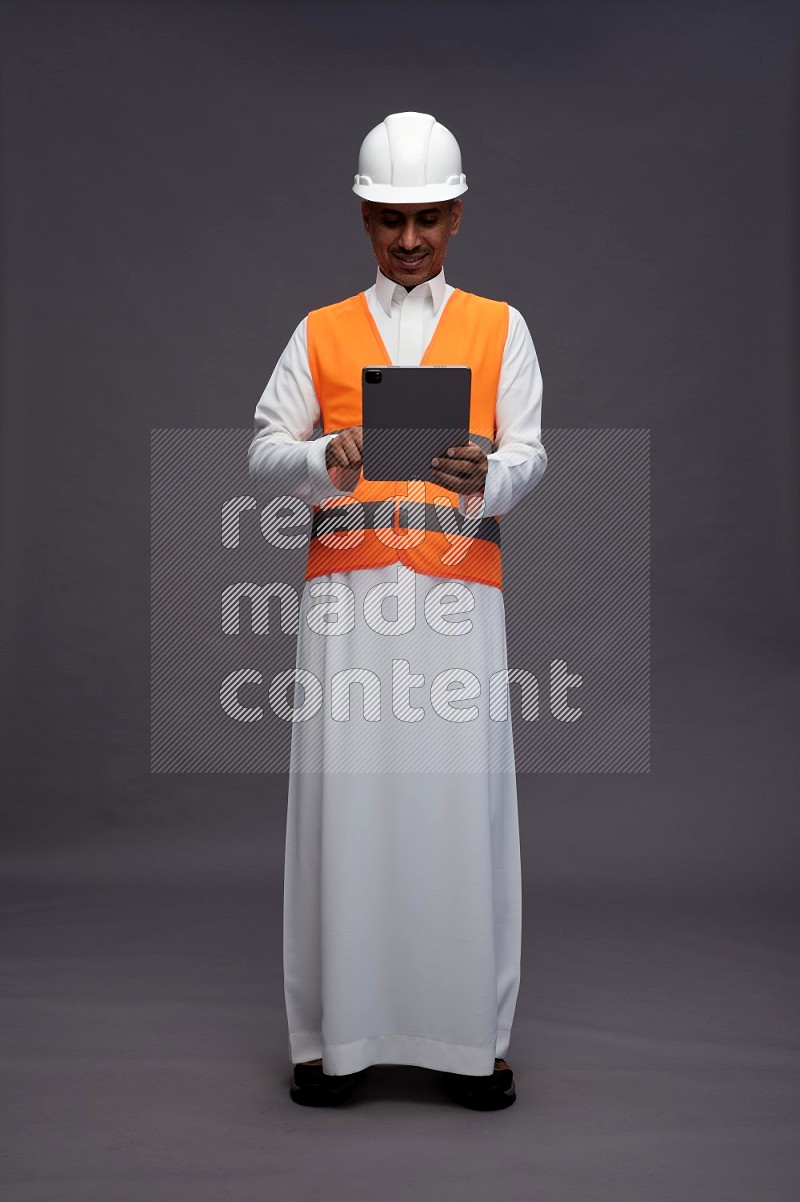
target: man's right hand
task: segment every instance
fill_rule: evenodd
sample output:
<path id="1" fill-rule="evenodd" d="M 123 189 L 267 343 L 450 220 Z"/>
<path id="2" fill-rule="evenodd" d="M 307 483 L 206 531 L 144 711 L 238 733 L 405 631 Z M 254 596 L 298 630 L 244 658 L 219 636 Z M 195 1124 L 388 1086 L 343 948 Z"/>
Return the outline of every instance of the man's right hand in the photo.
<path id="1" fill-rule="evenodd" d="M 361 474 L 362 464 L 362 425 L 345 429 L 329 442 L 326 448 L 326 465 L 331 482 L 341 491 L 351 492 L 356 488 Z"/>

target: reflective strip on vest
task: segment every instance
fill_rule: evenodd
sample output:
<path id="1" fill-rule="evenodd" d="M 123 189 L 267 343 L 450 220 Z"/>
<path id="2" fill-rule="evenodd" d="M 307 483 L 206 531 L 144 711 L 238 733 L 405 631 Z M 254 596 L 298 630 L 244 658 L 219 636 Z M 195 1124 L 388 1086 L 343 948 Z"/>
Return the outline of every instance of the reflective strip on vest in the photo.
<path id="1" fill-rule="evenodd" d="M 439 509 L 452 513 L 459 533 L 467 523 L 468 518 L 450 507 L 416 501 L 407 497 L 393 497 L 381 502 L 348 503 L 319 509 L 315 512 L 312 524 L 311 537 L 316 538 L 334 534 L 381 529 L 441 530 Z M 501 545 L 499 521 L 496 517 L 484 517 L 476 524 L 475 537 Z M 406 519 L 400 518 L 400 512 L 407 507 L 409 512 Z"/>

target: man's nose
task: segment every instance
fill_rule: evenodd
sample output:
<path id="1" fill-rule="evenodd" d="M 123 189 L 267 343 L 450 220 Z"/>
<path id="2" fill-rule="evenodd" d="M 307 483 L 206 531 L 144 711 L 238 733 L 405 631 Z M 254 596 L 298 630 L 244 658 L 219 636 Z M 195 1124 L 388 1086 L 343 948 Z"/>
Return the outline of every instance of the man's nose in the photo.
<path id="1" fill-rule="evenodd" d="M 400 240 L 404 249 L 411 250 L 417 246 L 418 242 L 418 233 L 416 224 L 413 220 L 409 220 L 404 225 Z"/>

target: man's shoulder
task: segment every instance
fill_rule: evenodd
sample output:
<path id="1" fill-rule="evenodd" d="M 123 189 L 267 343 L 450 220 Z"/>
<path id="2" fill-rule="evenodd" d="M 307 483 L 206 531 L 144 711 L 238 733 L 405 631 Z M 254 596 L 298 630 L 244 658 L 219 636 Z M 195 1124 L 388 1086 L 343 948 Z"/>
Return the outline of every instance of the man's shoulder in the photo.
<path id="1" fill-rule="evenodd" d="M 327 305 L 321 306 L 309 312 L 308 317 L 312 319 L 319 317 L 324 318 L 332 318 L 348 316 L 354 311 L 361 310 L 363 304 L 361 292 L 341 300 Z"/>
<path id="2" fill-rule="evenodd" d="M 459 325 L 465 328 L 484 329 L 494 329 L 507 336 L 512 311 L 507 302 L 473 293 L 459 288 L 455 290 L 450 299 L 451 321 L 457 321 Z"/>
<path id="3" fill-rule="evenodd" d="M 504 308 L 508 308 L 507 302 L 478 294 L 456 287 L 454 295 L 464 298 L 464 302 L 477 307 L 484 307 L 493 309 Z"/>
<path id="4" fill-rule="evenodd" d="M 493 316 L 500 321 L 507 321 L 509 329 L 517 331 L 521 328 L 527 328 L 522 312 L 508 301 L 491 298 L 459 289 L 465 298 L 465 302 L 479 318 L 484 317 L 488 319 Z"/>

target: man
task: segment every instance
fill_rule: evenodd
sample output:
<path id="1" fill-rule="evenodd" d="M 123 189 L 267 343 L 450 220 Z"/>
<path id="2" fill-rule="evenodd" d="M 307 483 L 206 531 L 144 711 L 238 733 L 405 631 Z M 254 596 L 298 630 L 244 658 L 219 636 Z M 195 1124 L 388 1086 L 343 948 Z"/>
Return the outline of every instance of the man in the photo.
<path id="1" fill-rule="evenodd" d="M 525 322 L 512 307 L 452 288 L 442 270 L 450 238 L 459 232 L 466 188 L 457 140 L 428 113 L 391 114 L 363 140 L 354 188 L 378 266 L 375 285 L 353 298 L 312 312 L 298 326 L 257 405 L 249 470 L 274 493 L 297 496 L 315 508 L 301 608 L 296 665 L 304 684 L 319 681 L 322 713 L 293 723 L 284 883 L 284 974 L 294 1101 L 328 1106 L 347 1099 L 370 1063 L 414 1064 L 440 1071 L 453 1099 L 478 1110 L 506 1108 L 517 1096 L 506 1053 L 520 981 L 521 879 L 512 729 L 495 704 L 507 664 L 498 521 L 539 481 L 547 464 L 540 438 L 542 382 L 535 350 Z M 363 479 L 360 370 L 367 365 L 470 365 L 472 378 L 468 443 L 434 455 L 430 480 L 378 482 Z"/>

